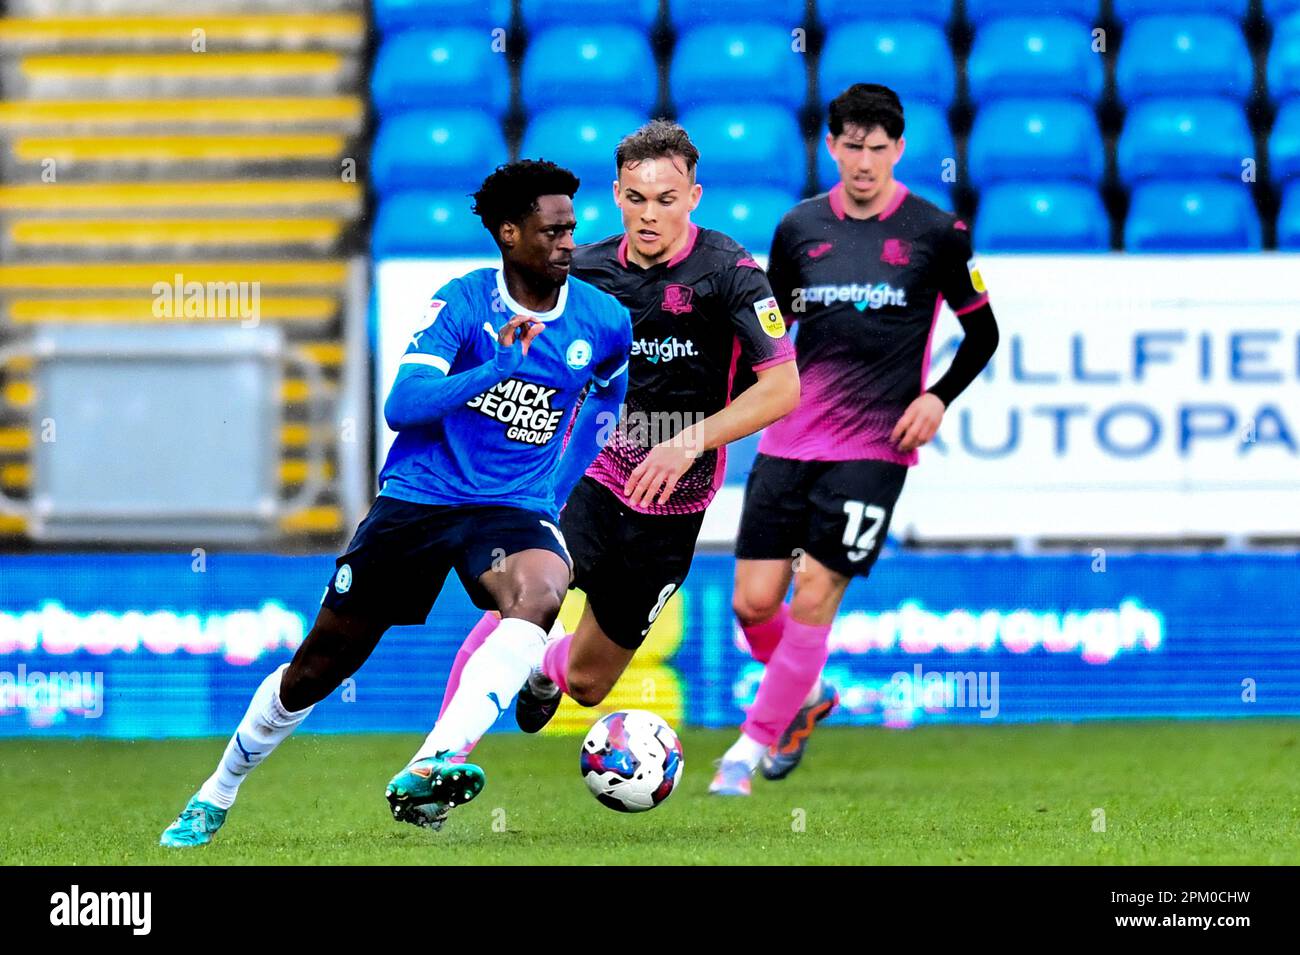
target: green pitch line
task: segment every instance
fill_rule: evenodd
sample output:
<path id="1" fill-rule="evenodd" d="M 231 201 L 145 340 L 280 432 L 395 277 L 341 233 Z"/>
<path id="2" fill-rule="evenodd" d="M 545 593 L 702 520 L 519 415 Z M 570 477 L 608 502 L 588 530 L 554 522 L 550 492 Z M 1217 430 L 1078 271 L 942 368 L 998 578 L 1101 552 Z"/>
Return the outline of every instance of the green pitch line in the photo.
<path id="1" fill-rule="evenodd" d="M 225 740 L 118 742 L 0 740 L 0 864 L 584 864 L 621 863 L 1110 864 L 1300 864 L 1300 721 L 1241 721 L 1228 723 L 1144 723 L 928 728 L 911 731 L 820 729 L 801 768 L 783 783 L 757 779 L 750 799 L 723 800 L 705 795 L 714 764 L 733 736 L 723 731 L 684 731 L 686 773 L 677 793 L 658 810 L 634 816 L 611 813 L 592 800 L 578 774 L 578 739 L 492 735 L 475 753 L 487 772 L 487 789 L 436 834 L 392 822 L 382 792 L 420 740 L 412 736 L 297 736 L 254 773 L 212 847 L 178 852 L 157 848 L 159 834 L 210 770 Z"/>

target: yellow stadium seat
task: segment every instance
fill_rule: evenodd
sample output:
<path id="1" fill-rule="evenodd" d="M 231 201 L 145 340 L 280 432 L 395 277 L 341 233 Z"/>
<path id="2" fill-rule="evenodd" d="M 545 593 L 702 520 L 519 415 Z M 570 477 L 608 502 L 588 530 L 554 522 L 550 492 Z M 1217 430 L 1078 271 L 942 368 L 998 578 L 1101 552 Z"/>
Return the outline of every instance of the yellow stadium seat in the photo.
<path id="1" fill-rule="evenodd" d="M 37 325 L 49 323 L 139 323 L 218 320 L 230 320 L 211 316 L 186 316 L 182 313 L 165 316 L 155 315 L 154 298 L 131 297 L 114 299 L 13 299 L 6 304 L 7 320 L 16 325 Z M 329 321 L 336 316 L 339 306 L 337 298 L 322 296 L 304 296 L 296 297 L 266 296 L 258 299 L 258 317 L 260 321 L 292 323 Z"/>
<path id="2" fill-rule="evenodd" d="M 329 248 L 339 241 L 344 225 L 343 220 L 324 218 L 283 219 L 169 219 L 147 218 L 115 219 L 16 219 L 9 224 L 7 231 L 10 242 L 17 246 L 42 247 L 117 246 L 200 246 L 307 245 Z"/>
<path id="3" fill-rule="evenodd" d="M 20 76 L 31 82 L 76 80 L 98 82 L 138 78 L 191 78 L 196 79 L 266 77 L 321 78 L 341 73 L 345 65 L 345 58 L 335 52 L 244 52 L 198 53 L 188 52 L 180 53 L 141 54 L 135 53 L 36 54 L 22 57 L 19 62 Z"/>
<path id="4" fill-rule="evenodd" d="M 74 16 L 43 18 L 13 18 L 0 20 L 0 47 L 12 49 L 91 47 L 101 48 L 144 45 L 186 49 L 193 49 L 196 27 L 204 31 L 201 37 L 206 47 L 226 49 L 233 45 L 288 47 L 312 44 L 354 50 L 364 39 L 366 25 L 363 17 L 355 13 L 221 14 L 208 12 L 201 15 L 115 16 Z"/>
<path id="5" fill-rule="evenodd" d="M 62 132 L 72 129 L 157 127 L 173 130 L 197 126 L 303 128 L 335 129 L 345 132 L 358 132 L 363 124 L 365 112 L 362 99 L 356 96 L 183 98 L 101 100 L 13 100 L 0 102 L 0 130 L 27 129 L 53 129 Z"/>
<path id="6" fill-rule="evenodd" d="M 0 264 L 0 292 L 46 289 L 91 291 L 101 289 L 151 290 L 157 282 L 173 282 L 178 274 L 187 282 L 260 282 L 262 287 L 328 287 L 340 289 L 347 280 L 348 264 L 337 260 L 313 261 L 254 261 L 72 264 L 58 263 Z"/>
<path id="7" fill-rule="evenodd" d="M 0 186 L 0 213 L 27 211 L 59 212 L 63 210 L 94 209 L 128 210 L 134 208 L 173 209 L 212 208 L 253 209 L 327 206 L 359 211 L 362 194 L 360 185 L 327 178 L 297 179 L 107 183 L 62 183 L 55 189 L 44 183 L 36 183 Z"/>
<path id="8" fill-rule="evenodd" d="M 48 158 L 60 163 L 99 163 L 132 162 L 173 163 L 201 161 L 211 162 L 333 160 L 343 156 L 346 140 L 341 134 L 300 133 L 296 134 L 246 134 L 95 136 L 20 136 L 12 142 L 12 156 L 21 163 L 39 163 Z"/>

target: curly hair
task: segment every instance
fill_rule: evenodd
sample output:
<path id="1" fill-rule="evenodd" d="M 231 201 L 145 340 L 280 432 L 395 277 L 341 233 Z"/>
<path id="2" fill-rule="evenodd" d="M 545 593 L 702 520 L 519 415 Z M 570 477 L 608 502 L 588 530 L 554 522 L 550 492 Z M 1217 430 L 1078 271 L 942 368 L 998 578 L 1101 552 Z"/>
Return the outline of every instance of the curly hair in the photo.
<path id="1" fill-rule="evenodd" d="M 580 180 L 569 170 L 545 160 L 523 159 L 498 166 L 483 182 L 479 189 L 474 193 L 472 210 L 495 239 L 502 222 L 521 223 L 528 215 L 537 211 L 539 197 L 546 195 L 564 195 L 572 198 L 579 188 Z"/>

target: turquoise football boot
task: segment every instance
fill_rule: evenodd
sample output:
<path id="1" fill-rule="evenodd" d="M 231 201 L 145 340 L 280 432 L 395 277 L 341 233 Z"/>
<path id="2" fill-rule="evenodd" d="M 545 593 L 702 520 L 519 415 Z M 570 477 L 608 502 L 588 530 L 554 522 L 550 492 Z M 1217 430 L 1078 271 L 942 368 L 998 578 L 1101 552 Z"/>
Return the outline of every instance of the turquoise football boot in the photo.
<path id="1" fill-rule="evenodd" d="M 211 842 L 213 836 L 225 822 L 228 810 L 200 800 L 197 794 L 190 799 L 182 812 L 162 834 L 159 846 L 175 848 L 202 846 Z"/>
<path id="2" fill-rule="evenodd" d="M 481 792 L 485 784 L 485 775 L 481 768 L 474 764 L 450 762 L 446 757 L 450 754 L 443 752 L 431 757 L 414 761 L 394 777 L 387 786 L 386 795 L 394 820 L 440 831 L 451 808 L 469 802 Z"/>

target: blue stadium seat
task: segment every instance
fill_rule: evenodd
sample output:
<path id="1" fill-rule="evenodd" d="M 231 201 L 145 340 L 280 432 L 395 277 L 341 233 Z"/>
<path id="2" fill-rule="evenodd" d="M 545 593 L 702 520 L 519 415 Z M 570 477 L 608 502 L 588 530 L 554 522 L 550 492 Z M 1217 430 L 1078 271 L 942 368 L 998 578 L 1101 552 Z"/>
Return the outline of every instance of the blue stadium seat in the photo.
<path id="1" fill-rule="evenodd" d="M 1082 21 L 1061 17 L 1011 17 L 990 22 L 977 32 L 967 67 L 970 95 L 978 103 L 1022 94 L 1027 91 L 1039 96 L 1066 97 L 1095 101 L 1102 91 L 1104 75 L 1102 58 L 1091 50 L 1091 27 Z"/>
<path id="2" fill-rule="evenodd" d="M 1250 192 L 1244 184 L 1219 181 L 1155 182 L 1142 184 L 1133 190 L 1125 231 L 1125 249 L 1130 252 L 1227 252 L 1258 251 L 1261 246 L 1261 231 L 1257 213 Z"/>
<path id="3" fill-rule="evenodd" d="M 947 107 L 953 100 L 955 76 L 951 52 L 943 30 L 934 24 L 902 20 L 880 20 L 839 25 L 830 27 L 820 58 L 820 98 L 823 105 L 827 104 L 847 87 L 858 82 L 883 80 L 896 91 L 904 103 L 923 101 Z"/>
<path id="4" fill-rule="evenodd" d="M 1285 191 L 1277 224 L 1277 245 L 1280 250 L 1300 251 L 1300 181 L 1292 184 Z"/>
<path id="5" fill-rule="evenodd" d="M 754 254 L 765 254 L 770 248 L 772 236 L 780 219 L 799 199 L 798 195 L 769 187 L 747 188 L 710 188 L 706 187 L 693 218 L 698 224 L 724 232 Z"/>
<path id="6" fill-rule="evenodd" d="M 474 190 L 494 167 L 509 160 L 509 153 L 498 122 L 479 111 L 457 111 L 440 112 L 415 111 L 385 118 L 380 125 L 372 150 L 372 182 L 380 194 L 424 187 L 433 182 L 445 190 Z"/>
<path id="7" fill-rule="evenodd" d="M 439 27 L 456 27 L 465 29 L 488 30 L 498 27 L 508 29 L 511 24 L 511 0 L 420 0 L 374 0 L 373 4 L 375 25 L 384 33 L 410 29 L 427 29 Z"/>
<path id="8" fill-rule="evenodd" d="M 557 28 L 539 33 L 529 44 L 522 70 L 521 87 L 524 105 L 529 112 L 562 106 L 579 105 L 622 105 L 648 114 L 657 99 L 657 70 L 646 34 L 642 31 L 626 26 L 575 26 Z"/>
<path id="9" fill-rule="evenodd" d="M 1100 4 L 1099 0 L 966 0 L 966 18 L 978 28 L 986 23 L 1004 17 L 1034 16 L 1060 16 L 1074 18 L 1091 26 L 1098 16 Z"/>
<path id="10" fill-rule="evenodd" d="M 480 31 L 458 29 L 417 30 L 398 33 L 385 39 L 379 49 L 371 76 L 372 97 L 380 114 L 406 109 L 428 109 L 453 104 L 458 108 L 486 110 L 499 117 L 509 105 L 510 95 L 509 69 L 504 56 L 491 50 L 491 37 Z"/>
<path id="11" fill-rule="evenodd" d="M 530 120 L 520 150 L 520 157 L 548 159 L 572 170 L 582 181 L 584 190 L 593 185 L 607 191 L 616 174 L 614 159 L 616 147 L 621 138 L 639 127 L 644 121 L 643 115 L 635 111 L 619 107 L 588 108 L 584 107 L 565 107 L 539 113 Z"/>
<path id="12" fill-rule="evenodd" d="M 1254 142 L 1241 104 L 1229 99 L 1210 97 L 1171 97 L 1143 100 L 1130 110 L 1118 146 L 1117 156 L 1120 179 L 1127 184 L 1154 179 L 1241 179 L 1243 159 L 1254 155 Z"/>
<path id="13" fill-rule="evenodd" d="M 591 184 L 583 184 L 574 198 L 575 217 L 578 223 L 575 233 L 575 241 L 580 244 L 596 242 L 623 230 L 620 212 L 613 199 L 611 191 L 606 184 L 600 188 Z"/>
<path id="14" fill-rule="evenodd" d="M 1096 185 L 1104 174 L 1104 147 L 1094 112 L 1088 105 L 1073 99 L 1016 99 L 997 100 L 979 109 L 968 144 L 968 171 L 977 188 L 1007 180 L 1077 180 Z"/>
<path id="15" fill-rule="evenodd" d="M 371 237 L 375 259 L 390 257 L 413 257 L 434 255 L 453 256 L 494 255 L 497 248 L 478 218 L 470 211 L 472 200 L 465 193 L 413 191 L 392 194 L 380 201 Z"/>
<path id="16" fill-rule="evenodd" d="M 691 30 L 678 37 L 670 72 L 671 95 L 678 109 L 725 101 L 768 102 L 794 108 L 803 107 L 806 97 L 806 55 L 793 51 L 789 33 L 780 26 L 751 22 L 724 25 L 714 24 Z"/>
<path id="17" fill-rule="evenodd" d="M 1151 96 L 1219 95 L 1244 100 L 1251 94 L 1254 68 L 1240 25 L 1228 18 L 1202 15 L 1149 16 L 1135 21 L 1126 28 L 1118 61 L 1116 77 L 1121 98 L 1128 102 Z"/>
<path id="18" fill-rule="evenodd" d="M 861 20 L 864 14 L 864 8 L 861 0 L 817 0 L 817 15 L 822 24 L 828 28 L 842 23 Z M 910 0 L 906 5 L 906 14 L 908 19 L 927 21 L 941 27 L 946 25 L 951 18 L 954 0 Z"/>
<path id="19" fill-rule="evenodd" d="M 1209 14 L 1240 20 L 1246 16 L 1249 8 L 1249 0 L 1113 0 L 1115 18 L 1126 24 L 1140 17 L 1164 14 Z"/>
<path id="20" fill-rule="evenodd" d="M 1110 249 L 1110 223 L 1096 189 L 1076 183 L 1005 182 L 982 191 L 975 225 L 978 247 L 982 252 L 1102 252 Z"/>
<path id="21" fill-rule="evenodd" d="M 1264 15 L 1267 20 L 1275 21 L 1300 11 L 1300 0 L 1263 0 Z"/>
<path id="22" fill-rule="evenodd" d="M 947 198 L 950 184 L 943 181 L 946 160 L 956 157 L 956 150 L 944 110 L 926 103 L 905 103 L 904 153 L 895 168 L 895 176 L 922 195 L 926 188 Z M 819 140 L 816 146 L 818 183 L 820 189 L 828 189 L 840 180 L 838 169 L 823 142 Z"/>
<path id="23" fill-rule="evenodd" d="M 528 32 L 577 23 L 608 25 L 621 24 L 647 31 L 654 26 L 659 16 L 658 0 L 521 0 L 520 8 L 523 25 Z"/>
<path id="24" fill-rule="evenodd" d="M 701 152 L 700 176 L 706 187 L 734 187 L 769 186 L 795 193 L 802 193 L 806 182 L 806 165 L 804 141 L 793 113 L 781 107 L 737 103 L 700 107 L 686 112 L 679 118 Z"/>
<path id="25" fill-rule="evenodd" d="M 1273 180 L 1279 183 L 1300 179 L 1300 96 L 1288 101 L 1283 105 L 1274 122 L 1269 144 L 1270 169 Z"/>
<path id="26" fill-rule="evenodd" d="M 751 0 L 669 0 L 669 16 L 674 27 L 680 31 L 711 23 L 727 24 L 739 21 L 751 21 L 758 20 L 790 29 L 803 24 L 805 12 L 805 0 L 765 0 L 761 3 L 755 3 Z"/>
<path id="27" fill-rule="evenodd" d="M 1275 24 L 1267 70 L 1269 93 L 1274 100 L 1280 101 L 1300 94 L 1300 11 Z"/>

